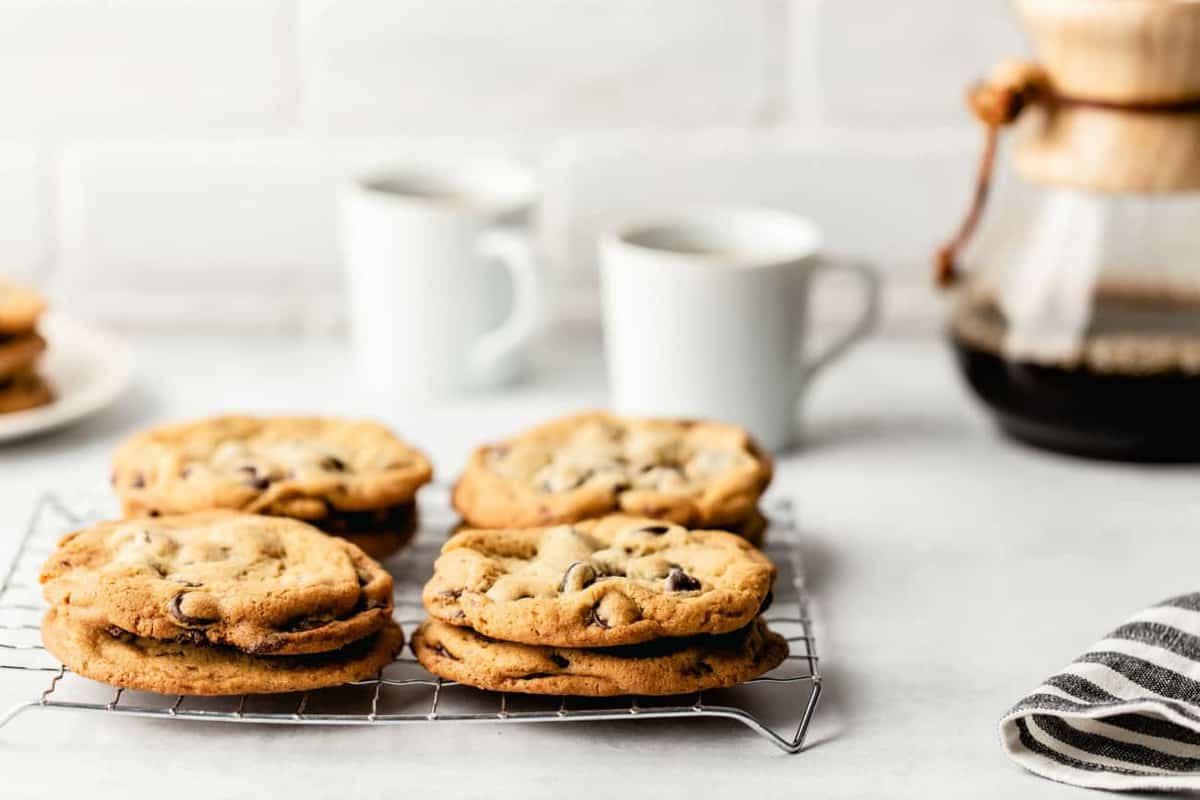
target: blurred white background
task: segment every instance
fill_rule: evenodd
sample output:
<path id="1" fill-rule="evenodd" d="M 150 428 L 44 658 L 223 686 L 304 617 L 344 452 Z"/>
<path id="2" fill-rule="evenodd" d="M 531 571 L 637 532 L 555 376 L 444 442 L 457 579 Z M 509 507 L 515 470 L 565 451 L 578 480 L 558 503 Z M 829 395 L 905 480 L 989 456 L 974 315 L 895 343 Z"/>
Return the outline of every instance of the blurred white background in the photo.
<path id="1" fill-rule="evenodd" d="M 1006 0 L 527 0 L 504 3 L 487 0 L 3 0 L 0 4 L 0 269 L 50 287 L 56 306 L 126 325 L 317 330 L 337 329 L 342 312 L 333 189 L 349 173 L 378 163 L 433 154 L 512 155 L 534 164 L 545 181 L 539 230 L 557 289 L 556 314 L 571 318 L 595 314 L 595 232 L 626 217 L 698 202 L 755 202 L 795 209 L 826 225 L 832 250 L 869 255 L 889 275 L 888 323 L 897 328 L 928 326 L 937 309 L 927 276 L 930 249 L 958 222 L 981 136 L 962 106 L 962 88 L 998 59 L 1026 49 Z"/>

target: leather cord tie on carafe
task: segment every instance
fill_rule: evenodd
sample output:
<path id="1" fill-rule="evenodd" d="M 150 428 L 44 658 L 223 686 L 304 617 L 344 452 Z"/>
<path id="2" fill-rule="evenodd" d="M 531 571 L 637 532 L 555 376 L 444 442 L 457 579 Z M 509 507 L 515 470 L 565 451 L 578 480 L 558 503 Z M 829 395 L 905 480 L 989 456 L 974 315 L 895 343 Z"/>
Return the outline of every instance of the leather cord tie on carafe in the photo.
<path id="1" fill-rule="evenodd" d="M 1000 131 L 1015 122 L 1022 112 L 1032 104 L 1091 108 L 1131 113 L 1161 114 L 1200 113 L 1200 98 L 1167 102 L 1116 102 L 1067 96 L 1054 92 L 1045 71 L 1037 64 L 1026 62 L 1015 62 L 1002 65 L 988 80 L 971 85 L 967 92 L 967 103 L 973 114 L 985 127 L 985 144 L 977 169 L 973 193 L 966 215 L 951 239 L 939 248 L 935 256 L 934 277 L 937 287 L 944 288 L 954 285 L 958 277 L 958 255 L 970 240 L 981 218 L 989 192 L 996 156 Z"/>

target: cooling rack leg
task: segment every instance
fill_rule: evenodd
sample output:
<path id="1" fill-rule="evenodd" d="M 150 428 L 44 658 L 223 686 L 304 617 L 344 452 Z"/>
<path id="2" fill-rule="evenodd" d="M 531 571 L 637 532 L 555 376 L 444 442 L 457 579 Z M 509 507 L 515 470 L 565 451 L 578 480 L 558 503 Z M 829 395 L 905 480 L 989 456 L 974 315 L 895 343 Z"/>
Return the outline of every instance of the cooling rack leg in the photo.
<path id="1" fill-rule="evenodd" d="M 821 693 L 822 683 L 819 676 L 813 677 L 812 688 L 812 692 L 798 727 L 793 741 L 795 750 L 792 752 L 797 752 L 803 748 L 804 743 L 810 722 L 815 710 Z"/>
<path id="2" fill-rule="evenodd" d="M 30 701 L 16 705 L 0 716 L 0 728 L 2 728 L 26 710 L 37 707 L 41 704 L 36 701 Z"/>

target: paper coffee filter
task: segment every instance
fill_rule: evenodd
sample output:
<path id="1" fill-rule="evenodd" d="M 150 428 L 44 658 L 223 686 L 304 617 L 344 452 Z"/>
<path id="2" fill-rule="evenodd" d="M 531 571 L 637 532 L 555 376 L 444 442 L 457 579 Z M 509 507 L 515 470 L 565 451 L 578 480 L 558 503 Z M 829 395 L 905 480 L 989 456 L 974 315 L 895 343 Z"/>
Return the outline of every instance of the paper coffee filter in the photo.
<path id="1" fill-rule="evenodd" d="M 1047 192 L 1012 272 L 999 290 L 998 301 L 1008 324 L 1004 349 L 1015 358 L 1036 362 L 1058 362 L 1070 360 L 1079 350 L 1091 319 L 1093 299 L 1103 260 L 1111 256 L 1110 237 L 1111 198 L 1068 189 L 1055 189 Z"/>

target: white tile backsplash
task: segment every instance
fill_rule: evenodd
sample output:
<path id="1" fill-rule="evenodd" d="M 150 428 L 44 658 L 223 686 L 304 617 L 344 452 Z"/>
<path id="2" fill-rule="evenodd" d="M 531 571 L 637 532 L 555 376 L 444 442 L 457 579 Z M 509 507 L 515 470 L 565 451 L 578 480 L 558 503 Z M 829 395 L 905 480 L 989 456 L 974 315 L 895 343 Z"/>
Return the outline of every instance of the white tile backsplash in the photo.
<path id="1" fill-rule="evenodd" d="M 751 122 L 764 105 L 765 44 L 768 33 L 767 0 L 527 0 L 518 4 L 477 0 L 305 0 L 302 26 L 312 113 L 319 122 L 334 131 L 388 128 L 407 134 L 464 131 L 503 135 L 518 131 L 530 134 L 602 127 L 710 124 L 725 121 Z"/>
<path id="2" fill-rule="evenodd" d="M 814 219 L 824 229 L 829 251 L 868 258 L 897 283 L 925 282 L 934 248 L 955 226 L 967 199 L 978 142 L 974 135 L 942 132 L 924 136 L 920 141 L 839 135 L 806 136 L 786 131 L 760 135 L 733 134 L 626 138 L 577 143 L 552 155 L 546 170 L 554 204 L 548 211 L 555 234 L 552 240 L 556 259 L 589 274 L 594 268 L 596 239 L 599 233 L 631 219 L 669 216 L 673 210 L 690 207 L 762 205 L 787 209 Z"/>
<path id="3" fill-rule="evenodd" d="M 955 223 L 970 180 L 978 132 L 962 110 L 961 88 L 998 58 L 1022 51 L 1023 41 L 1006 0 L 911 0 L 534 0 L 504 4 L 477 0 L 6 0 L 0 10 L 0 269 L 48 282 L 56 302 L 117 320 L 145 325 L 199 324 L 328 327 L 341 316 L 334 192 L 339 181 L 370 166 L 415 160 L 497 155 L 519 157 L 546 176 L 540 231 L 561 295 L 555 305 L 563 315 L 595 312 L 593 237 L 618 219 L 700 203 L 762 203 L 792 208 L 821 220 L 835 248 L 872 257 L 888 272 L 898 297 L 923 297 L 928 250 Z"/>
<path id="4" fill-rule="evenodd" d="M 163 142 L 78 143 L 65 150 L 59 171 L 61 261 L 57 286 L 70 293 L 73 304 L 87 309 L 89 293 L 180 294 L 257 293 L 281 298 L 335 288 L 337 280 L 334 199 L 322 150 L 311 142 L 273 139 L 231 142 Z"/>
<path id="5" fill-rule="evenodd" d="M 963 98 L 966 85 L 984 76 L 996 61 L 1025 54 L 1027 45 L 1012 10 L 1011 0 L 903 0 L 824 0 L 816 4 L 815 32 L 799 26 L 792 30 L 796 50 L 816 46 L 826 108 L 836 123 L 882 126 L 963 123 L 970 122 Z M 814 0 L 792 0 L 799 6 L 811 8 Z"/>
<path id="6" fill-rule="evenodd" d="M 4 264 L 0 271 L 18 279 L 31 280 L 41 277 L 45 254 L 44 247 L 45 230 L 42 217 L 43 205 L 38 183 L 38 157 L 33 147 L 0 142 L 0 263 Z"/>
<path id="7" fill-rule="evenodd" d="M 6 0 L 0 4 L 0 123 L 5 131 L 67 132 L 161 132 L 195 128 L 265 127 L 291 122 L 298 111 L 292 1 L 286 0 Z"/>

